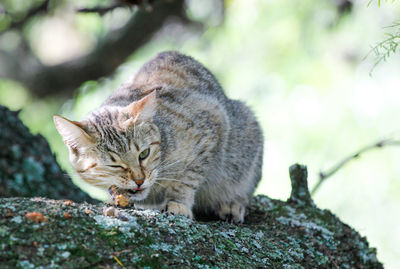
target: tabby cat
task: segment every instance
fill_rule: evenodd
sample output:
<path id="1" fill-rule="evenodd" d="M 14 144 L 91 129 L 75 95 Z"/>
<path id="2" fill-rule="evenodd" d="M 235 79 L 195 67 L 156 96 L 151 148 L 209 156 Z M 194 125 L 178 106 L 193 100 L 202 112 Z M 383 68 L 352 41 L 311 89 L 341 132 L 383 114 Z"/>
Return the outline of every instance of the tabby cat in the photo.
<path id="1" fill-rule="evenodd" d="M 70 160 L 79 175 L 86 181 L 96 186 L 107 188 L 115 186 L 129 195 L 129 199 L 139 205 L 193 218 L 193 212 L 201 214 L 213 214 L 224 220 L 240 223 L 244 221 L 245 209 L 261 177 L 261 170 L 263 155 L 263 136 L 259 125 L 250 109 L 241 102 L 228 99 L 214 76 L 202 65 L 192 58 L 176 52 L 163 52 L 145 64 L 138 72 L 132 81 L 119 87 L 99 108 L 93 111 L 82 121 L 71 121 L 59 116 L 54 116 L 55 126 L 69 149 Z"/>

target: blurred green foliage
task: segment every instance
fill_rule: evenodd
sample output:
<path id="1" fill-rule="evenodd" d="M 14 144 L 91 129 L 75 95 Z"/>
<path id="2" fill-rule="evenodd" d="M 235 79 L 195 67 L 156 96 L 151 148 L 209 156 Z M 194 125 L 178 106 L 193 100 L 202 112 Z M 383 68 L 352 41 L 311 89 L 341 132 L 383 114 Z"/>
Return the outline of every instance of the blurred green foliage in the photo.
<path id="1" fill-rule="evenodd" d="M 286 199 L 290 193 L 290 182 L 287 168 L 296 161 L 305 164 L 309 167 L 310 187 L 316 182 L 319 170 L 329 168 L 344 157 L 362 147 L 383 137 L 400 138 L 400 75 L 399 56 L 395 54 L 383 64 L 377 66 L 372 77 L 368 74 L 376 60 L 372 57 L 365 58 L 372 46 L 384 39 L 385 32 L 384 27 L 393 23 L 400 14 L 400 5 L 396 2 L 390 5 L 368 6 L 368 1 L 354 1 L 351 13 L 340 13 L 333 1 L 291 0 L 271 1 L 255 0 L 251 1 L 237 0 L 225 1 L 225 17 L 223 22 L 213 13 L 214 9 L 209 7 L 216 1 L 204 1 L 188 1 L 190 18 L 205 22 L 205 32 L 185 30 L 172 25 L 135 53 L 111 77 L 85 83 L 77 90 L 74 99 L 68 100 L 51 98 L 38 100 L 30 96 L 29 90 L 10 80 L 0 80 L 0 103 L 14 109 L 22 109 L 21 117 L 33 132 L 40 132 L 47 138 L 63 167 L 72 173 L 67 156 L 67 151 L 53 125 L 51 116 L 58 113 L 76 121 L 102 103 L 112 90 L 131 77 L 144 62 L 160 51 L 174 49 L 191 55 L 207 66 L 217 77 L 230 97 L 243 100 L 253 108 L 263 126 L 266 141 L 263 179 L 257 192 L 266 194 L 274 198 Z M 370 152 L 350 164 L 324 183 L 315 197 L 316 205 L 330 209 L 368 238 L 373 247 L 378 247 L 378 258 L 384 262 L 386 268 L 399 268 L 400 216 L 400 148 L 393 147 Z M 111 29 L 120 26 L 129 16 L 129 10 L 116 10 L 101 17 L 94 14 L 77 14 L 71 11 L 63 13 L 56 11 L 52 16 L 33 23 L 25 32 L 39 56 L 51 63 L 55 63 L 66 52 L 52 44 L 42 41 L 59 27 L 69 28 L 78 45 L 73 55 L 86 52 Z M 96 197 L 104 199 L 104 195 L 86 185 L 76 177 L 75 182 Z M 63 36 L 64 40 L 57 40 L 55 44 L 65 42 L 72 36 Z M 79 5 L 86 5 L 88 1 L 80 1 Z M 15 3 L 27 1 L 8 1 Z M 0 18 L 0 27 L 4 23 Z M 0 44 L 6 43 L 0 39 Z"/>

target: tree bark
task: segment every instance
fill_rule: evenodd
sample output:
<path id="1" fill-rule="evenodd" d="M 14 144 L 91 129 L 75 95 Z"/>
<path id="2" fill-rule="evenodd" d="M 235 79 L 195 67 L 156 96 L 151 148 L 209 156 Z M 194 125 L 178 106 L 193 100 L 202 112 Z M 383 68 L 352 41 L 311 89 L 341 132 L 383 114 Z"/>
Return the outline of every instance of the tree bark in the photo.
<path id="1" fill-rule="evenodd" d="M 0 197 L 10 197 L 14 196 L 27 197 L 41 196 L 58 199 L 70 199 L 76 201 L 95 201 L 73 184 L 66 172 L 62 170 L 56 161 L 55 157 L 51 152 L 50 148 L 45 138 L 40 135 L 33 136 L 18 117 L 18 112 L 13 112 L 5 107 L 0 106 Z"/>
<path id="2" fill-rule="evenodd" d="M 32 268 L 40 266 L 47 268 L 53 267 L 70 268 L 121 268 L 121 264 L 127 268 L 215 268 L 383 268 L 376 257 L 376 250 L 368 247 L 368 242 L 355 231 L 328 211 L 270 199 L 265 196 L 258 196 L 254 199 L 243 225 L 235 225 L 219 221 L 192 221 L 182 216 L 174 216 L 148 210 L 130 209 L 106 210 L 110 216 L 104 216 L 104 210 L 108 205 L 79 204 L 40 198 L 0 198 L 0 263 L 2 268 Z M 44 215 L 37 218 L 32 217 L 32 212 L 38 212 Z"/>

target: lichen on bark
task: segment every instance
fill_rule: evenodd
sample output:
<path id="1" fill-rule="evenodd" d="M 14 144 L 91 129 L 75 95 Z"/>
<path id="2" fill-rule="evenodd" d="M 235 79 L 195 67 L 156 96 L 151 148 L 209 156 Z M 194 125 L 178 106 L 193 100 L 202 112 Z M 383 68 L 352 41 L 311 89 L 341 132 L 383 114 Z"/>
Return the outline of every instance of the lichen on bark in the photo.
<path id="1" fill-rule="evenodd" d="M 383 268 L 376 257 L 376 250 L 369 247 L 367 241 L 347 225 L 342 223 L 329 211 L 271 199 L 265 196 L 256 196 L 253 201 L 243 226 L 219 221 L 192 221 L 182 216 L 175 216 L 150 210 L 128 209 L 118 208 L 119 216 L 105 216 L 102 210 L 110 205 L 102 204 L 94 205 L 86 203 L 79 204 L 41 198 L 0 198 L 0 261 L 2 268 L 31 267 L 91 268 L 95 267 L 112 268 L 120 268 L 120 263 L 129 268 L 142 268 L 146 266 L 153 268 Z M 47 220 L 41 223 L 36 223 L 25 216 L 27 212 L 41 212 Z"/>

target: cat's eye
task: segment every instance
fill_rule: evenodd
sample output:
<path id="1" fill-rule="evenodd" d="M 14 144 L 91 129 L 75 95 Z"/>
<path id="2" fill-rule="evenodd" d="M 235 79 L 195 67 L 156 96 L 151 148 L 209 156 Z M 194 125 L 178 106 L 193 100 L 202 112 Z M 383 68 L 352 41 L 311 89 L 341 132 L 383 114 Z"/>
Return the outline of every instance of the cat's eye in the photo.
<path id="1" fill-rule="evenodd" d="M 139 154 L 139 159 L 140 161 L 143 160 L 148 157 L 149 153 L 150 153 L 150 149 L 148 148 L 144 150 Z"/>

